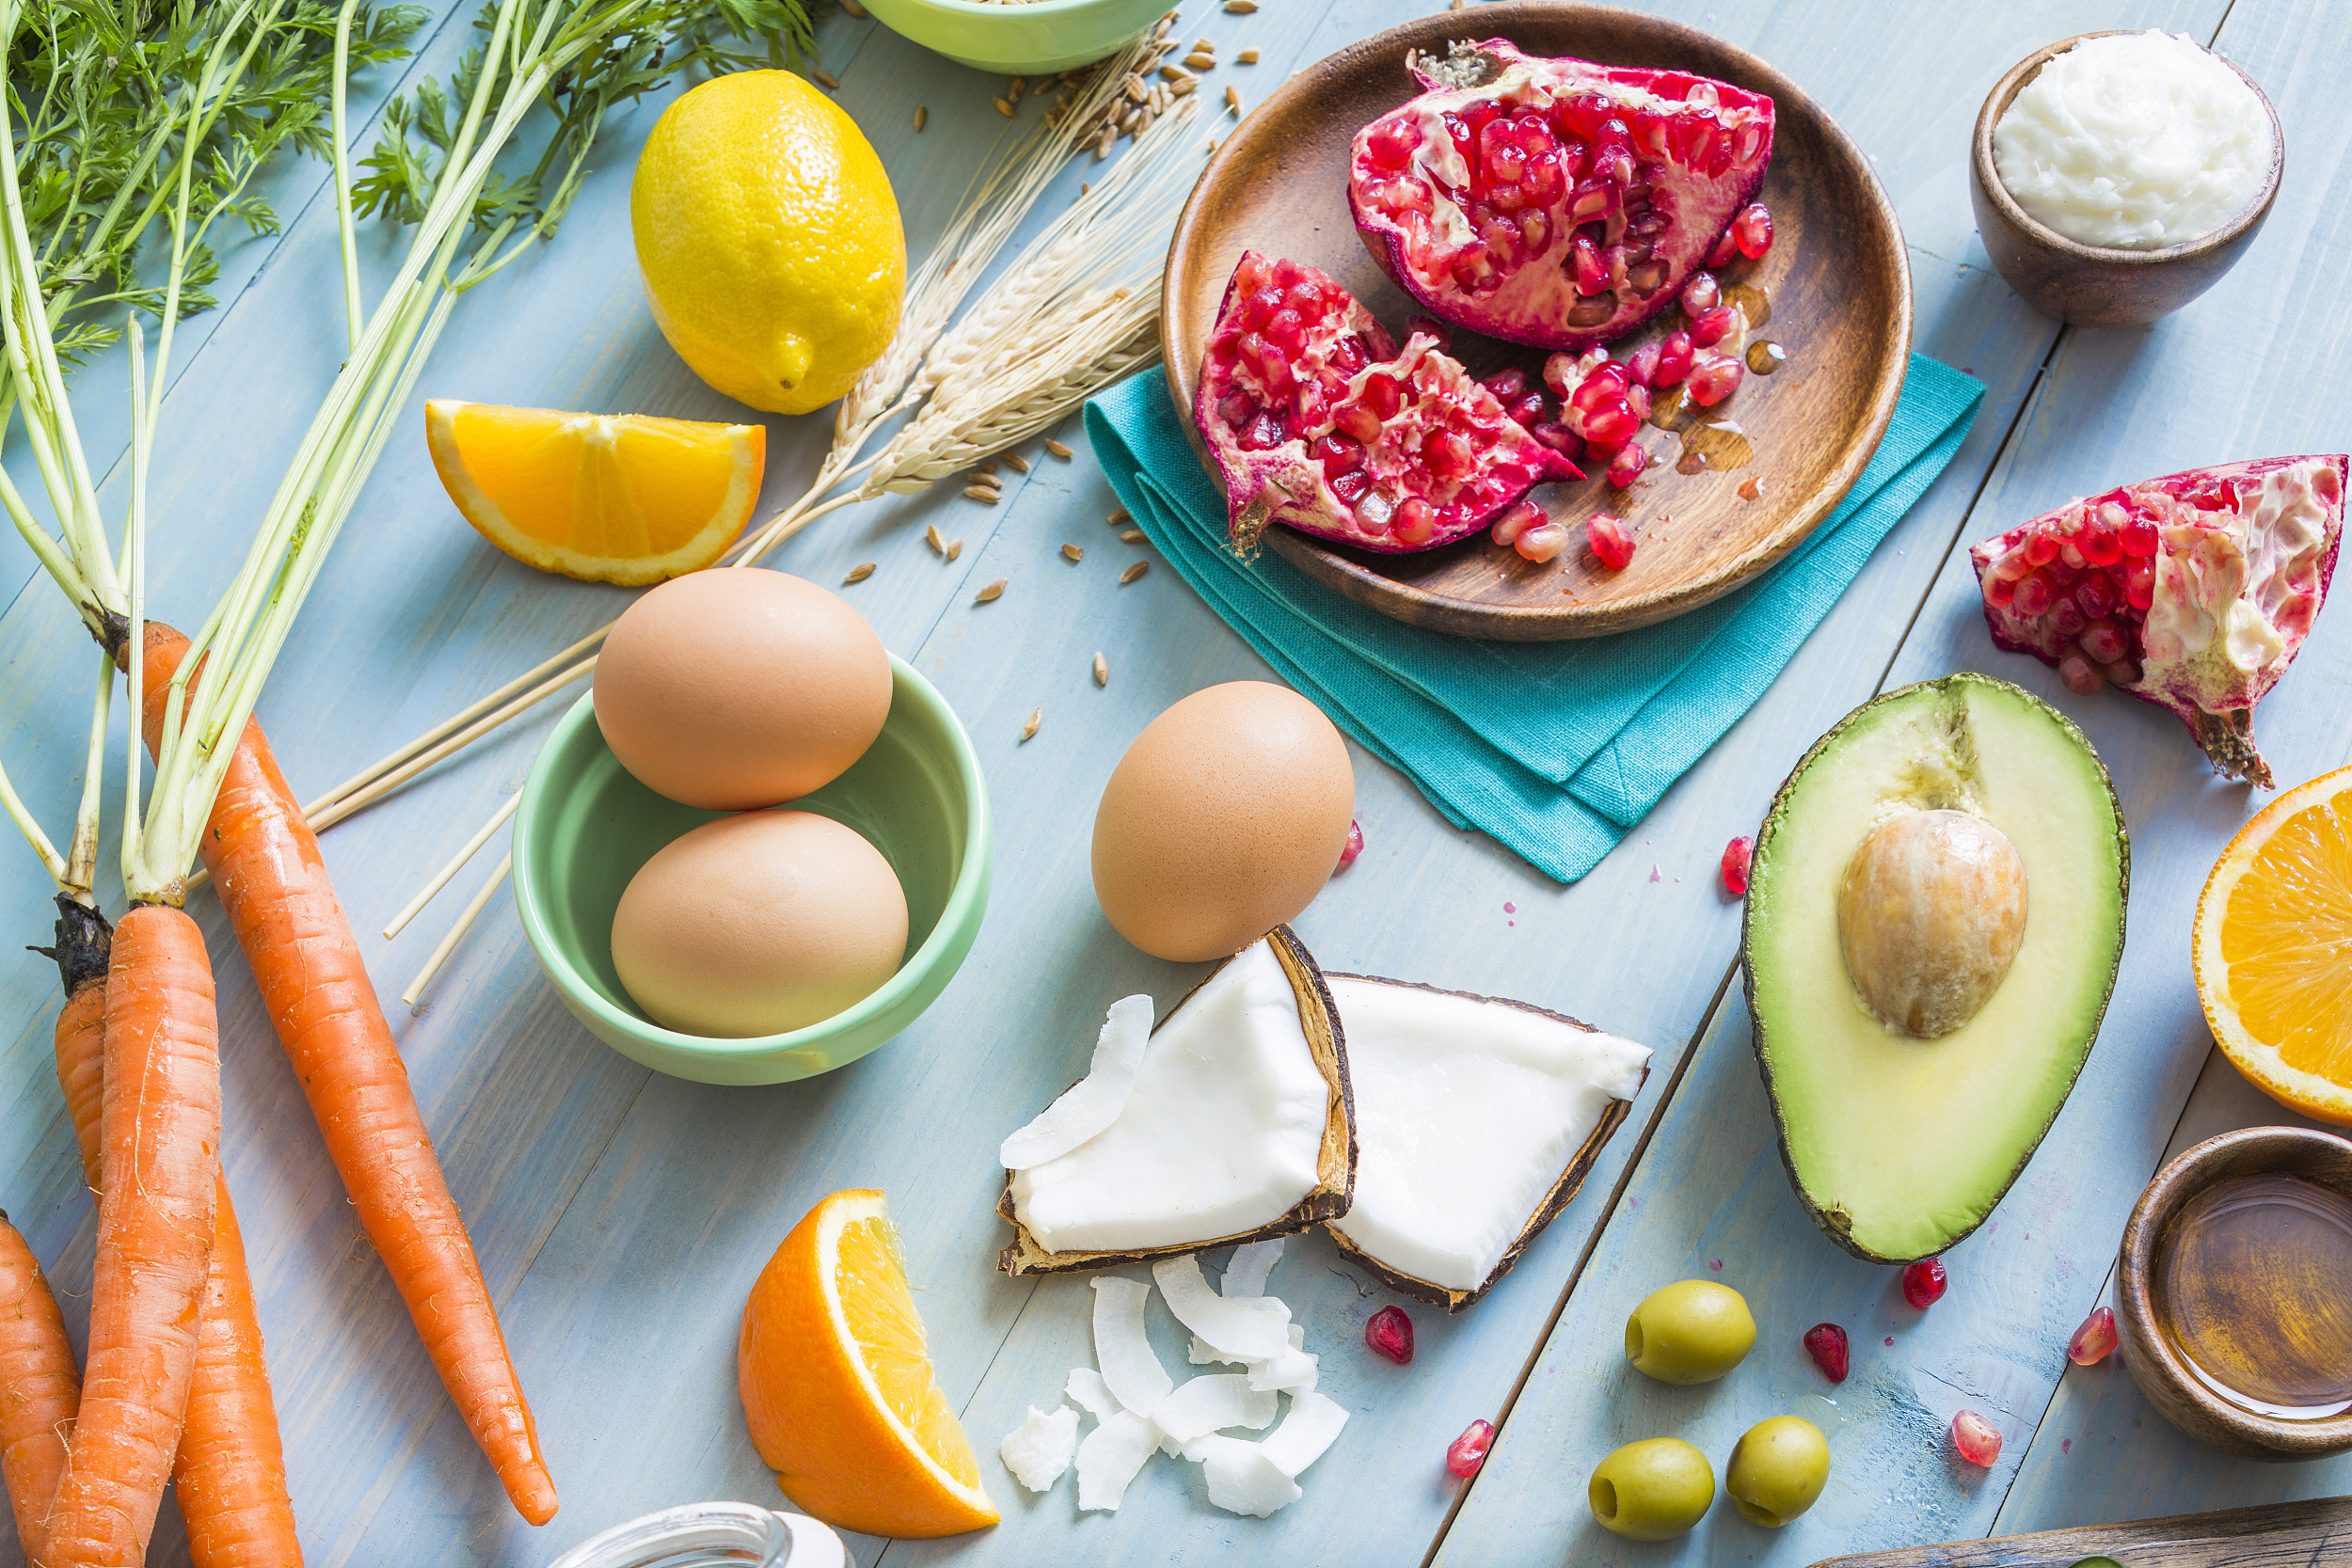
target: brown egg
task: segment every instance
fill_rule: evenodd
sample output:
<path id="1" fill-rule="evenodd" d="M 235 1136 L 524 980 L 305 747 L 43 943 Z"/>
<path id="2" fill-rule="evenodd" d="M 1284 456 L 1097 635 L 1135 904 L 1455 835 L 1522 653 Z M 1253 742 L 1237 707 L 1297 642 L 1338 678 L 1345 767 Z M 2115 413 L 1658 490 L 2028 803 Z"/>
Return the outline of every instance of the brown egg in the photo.
<path id="1" fill-rule="evenodd" d="M 1104 789 L 1093 826 L 1092 872 L 1097 899 L 1113 927 L 1138 948 L 1164 958 L 1190 961 L 1228 957 L 1301 912 L 1331 877 L 1347 839 L 1354 805 L 1352 769 L 1342 736 L 1311 702 L 1286 688 L 1261 682 L 1234 682 L 1197 691 L 1166 710 L 1133 742 Z"/>
<path id="2" fill-rule="evenodd" d="M 891 864 L 860 833 L 807 811 L 758 811 L 715 819 L 683 835 L 649 858 L 626 888 L 613 920 L 612 945 L 615 967 L 628 992 L 658 1023 L 681 1032 L 718 1038 L 779 1034 L 822 1022 L 869 995 L 895 974 L 904 955 L 909 921 L 903 891 Z"/>
<path id="3" fill-rule="evenodd" d="M 721 568 L 693 573 L 652 588 L 619 619 L 603 645 L 594 678 L 595 709 L 604 739 L 624 767 L 643 784 L 672 800 L 711 810 L 746 810 L 795 800 L 835 779 L 860 758 L 880 733 L 892 701 L 893 679 L 887 654 L 870 626 L 839 596 L 803 579 L 768 570 Z"/>

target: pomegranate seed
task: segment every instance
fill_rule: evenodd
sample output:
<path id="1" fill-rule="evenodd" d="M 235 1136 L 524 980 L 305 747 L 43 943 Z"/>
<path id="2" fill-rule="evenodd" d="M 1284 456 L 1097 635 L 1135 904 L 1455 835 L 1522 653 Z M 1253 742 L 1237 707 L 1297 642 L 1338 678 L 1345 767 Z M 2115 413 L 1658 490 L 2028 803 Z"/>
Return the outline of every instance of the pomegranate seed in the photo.
<path id="1" fill-rule="evenodd" d="M 1540 563 L 1553 560 L 1565 549 L 1569 538 L 1569 530 L 1564 522 L 1547 521 L 1523 531 L 1515 541 L 1514 547 L 1525 559 Z"/>
<path id="2" fill-rule="evenodd" d="M 2013 601 L 2016 589 L 2016 581 L 2000 576 L 1996 573 L 1988 573 L 1983 580 L 1982 594 L 1988 604 L 1996 608 L 2006 607 Z"/>
<path id="3" fill-rule="evenodd" d="M 1708 254 L 1706 264 L 1709 269 L 1719 269 L 1729 264 L 1737 254 L 1736 235 L 1727 230 Z"/>
<path id="4" fill-rule="evenodd" d="M 2038 571 L 2019 580 L 2015 585 L 2012 608 L 2014 613 L 2026 619 L 2037 619 L 2048 610 L 2056 596 L 2056 592 L 2047 575 Z"/>
<path id="5" fill-rule="evenodd" d="M 1533 426 L 1530 433 L 1536 441 L 1559 452 L 1572 461 L 1583 454 L 1584 442 L 1580 435 L 1556 421 L 1543 421 Z"/>
<path id="6" fill-rule="evenodd" d="M 2055 535 L 2044 533 L 2037 533 L 2026 541 L 2023 551 L 2027 564 L 2038 567 L 2051 562 L 2059 553 L 2059 542 Z"/>
<path id="7" fill-rule="evenodd" d="M 2058 667 L 2060 677 L 2069 689 L 2079 695 L 2092 695 L 2106 684 L 2104 674 L 2080 653 L 2070 652 L 2060 658 Z"/>
<path id="8" fill-rule="evenodd" d="M 1604 566 L 1611 570 L 1621 570 L 1630 562 L 1634 550 L 1634 544 L 1623 529 L 1621 518 L 1604 513 L 1592 515 L 1586 521 L 1588 543 Z"/>
<path id="9" fill-rule="evenodd" d="M 1660 344 L 1646 344 L 1634 353 L 1627 361 L 1629 376 L 1637 387 L 1647 388 L 1653 385 L 1662 351 Z"/>
<path id="10" fill-rule="evenodd" d="M 1748 836 L 1736 836 L 1728 841 L 1720 859 L 1721 880 L 1725 891 L 1736 896 L 1744 895 L 1748 888 L 1754 841 Z M 1844 1338 L 1840 1332 L 1841 1346 Z"/>
<path id="11" fill-rule="evenodd" d="M 1543 420 L 1546 410 L 1541 391 L 1531 390 L 1506 404 L 1505 413 L 1513 421 L 1530 429 Z"/>
<path id="12" fill-rule="evenodd" d="M 1698 347 L 1711 348 L 1727 335 L 1734 322 L 1735 310 L 1730 306 L 1719 306 L 1702 312 L 1692 320 L 1689 329 L 1690 340 Z"/>
<path id="13" fill-rule="evenodd" d="M 1988 1468 L 1997 1462 L 2003 1446 L 2003 1440 L 1998 1431 L 1981 1416 L 1971 1410 L 1963 1410 L 1954 1417 L 1951 1428 L 1953 1442 L 1961 1456 L 1971 1465 Z"/>
<path id="14" fill-rule="evenodd" d="M 1626 405 L 1638 421 L 1646 420 L 1651 413 L 1651 400 L 1649 388 L 1637 384 L 1628 388 L 1626 393 Z"/>
<path id="15" fill-rule="evenodd" d="M 1694 363 L 1695 347 L 1688 332 L 1678 329 L 1670 333 L 1660 342 L 1653 387 L 1669 387 L 1680 383 L 1687 377 Z"/>
<path id="16" fill-rule="evenodd" d="M 1586 414 L 1583 420 L 1583 433 L 1586 440 L 1595 448 L 1615 448 L 1629 441 L 1639 430 L 1641 421 L 1625 401 L 1621 400 L 1613 404 Z"/>
<path id="17" fill-rule="evenodd" d="M 1569 396 L 1570 405 L 1581 412 L 1590 413 L 1607 404 L 1621 401 L 1631 380 L 1628 365 L 1613 360 L 1598 365 Z"/>
<path id="18" fill-rule="evenodd" d="M 1529 500 L 1521 500 L 1503 514 L 1493 526 L 1492 536 L 1495 543 L 1502 546 L 1511 546 L 1523 531 L 1545 521 L 1545 515 L 1540 507 Z"/>
<path id="19" fill-rule="evenodd" d="M 2128 646 L 2122 630 L 2111 622 L 2101 619 L 2090 622 L 2084 629 L 2079 640 L 2083 651 L 2093 662 L 2103 666 L 2113 663 L 2126 656 Z"/>
<path id="20" fill-rule="evenodd" d="M 1711 406 L 1729 397 L 1738 388 L 1744 376 L 1744 367 L 1738 359 L 1710 354 L 1696 365 L 1688 379 L 1690 398 L 1701 406 Z"/>
<path id="21" fill-rule="evenodd" d="M 1686 282 L 1681 296 L 1681 308 L 1686 318 L 1692 318 L 1717 307 L 1721 301 L 1720 284 L 1710 272 L 1699 271 L 1693 273 Z"/>
<path id="22" fill-rule="evenodd" d="M 2121 597 L 2119 585 L 2115 578 L 2106 574 L 2091 574 L 2075 586 L 2074 600 L 2087 617 L 2094 620 L 2106 614 L 2115 608 Z"/>
<path id="23" fill-rule="evenodd" d="M 1359 821 L 1351 818 L 1351 825 L 1346 840 L 1335 867 L 1333 875 L 1343 871 L 1359 856 L 1364 847 L 1364 840 Z"/>
<path id="24" fill-rule="evenodd" d="M 1768 210 L 1762 202 L 1748 205 L 1734 221 L 1731 230 L 1740 253 L 1751 260 L 1760 258 L 1770 249 L 1773 237 L 1773 225 Z"/>
<path id="25" fill-rule="evenodd" d="M 2142 673 L 2140 666 L 2128 657 L 2105 666 L 2105 673 L 2108 680 L 2118 687 L 2130 688 L 2140 680 Z"/>
<path id="26" fill-rule="evenodd" d="M 2127 567 L 2124 576 L 2124 598 L 2132 609 L 2144 611 L 2150 609 L 2153 603 L 2154 574 L 2153 562 L 2145 559 L 2134 559 Z"/>
<path id="27" fill-rule="evenodd" d="M 1424 499 L 1414 497 L 1406 499 L 1396 508 L 1393 525 L 1394 536 L 1399 542 L 1409 545 L 1423 545 L 1433 538 L 1436 531 L 1436 511 Z"/>
<path id="28" fill-rule="evenodd" d="M 1399 1365 L 1409 1364 L 1414 1354 L 1414 1334 L 1411 1319 L 1399 1307 L 1392 1305 L 1376 1311 L 1367 1323 L 1365 1330 L 1366 1344 L 1374 1351 Z"/>
<path id="29" fill-rule="evenodd" d="M 2071 1338 L 2067 1350 L 2068 1357 L 2076 1364 L 2090 1366 L 2102 1360 L 2117 1347 L 2118 1335 L 2112 1311 L 2105 1305 L 2093 1308 Z"/>
<path id="30" fill-rule="evenodd" d="M 1477 1419 L 1472 1421 L 1447 1449 L 1447 1469 L 1457 1478 L 1469 1479 L 1477 1474 L 1484 1463 L 1496 1434 L 1496 1428 L 1486 1420 Z"/>
<path id="31" fill-rule="evenodd" d="M 1906 1264 L 1902 1274 L 1902 1292 L 1906 1301 L 1915 1308 L 1926 1309 L 1942 1298 L 1948 1287 L 1948 1275 L 1939 1259 L 1931 1257 Z"/>
<path id="32" fill-rule="evenodd" d="M 1518 367 L 1506 367 L 1485 379 L 1483 385 L 1502 403 L 1508 404 L 1521 395 L 1526 390 L 1528 383 L 1525 372 Z"/>
<path id="33" fill-rule="evenodd" d="M 1450 352 L 1453 345 L 1453 330 L 1450 325 L 1431 316 L 1417 314 L 1408 318 L 1406 324 L 1406 337 L 1424 335 L 1435 339 L 1440 350 Z"/>
<path id="34" fill-rule="evenodd" d="M 2122 559 L 2123 552 L 2121 539 L 2114 530 L 2095 527 L 2085 531 L 2080 542 L 2080 549 L 2086 563 L 2095 566 L 2112 565 Z"/>
<path id="35" fill-rule="evenodd" d="M 2062 642 L 2073 639 L 2084 629 L 2089 620 L 2072 597 L 2058 599 L 2044 620 L 2048 628 Z"/>
<path id="36" fill-rule="evenodd" d="M 1817 1367 L 1832 1383 L 1843 1383 L 1850 1373 L 1850 1347 L 1847 1333 L 1836 1323 L 1822 1323 L 1807 1330 L 1803 1337 L 1803 1344 Z"/>
<path id="37" fill-rule="evenodd" d="M 2159 544 L 2159 535 L 2154 525 L 2143 519 L 2133 519 L 2118 531 L 2122 551 L 2127 556 L 2143 559 L 2152 557 L 2156 553 Z"/>
<path id="38" fill-rule="evenodd" d="M 1607 473 L 1608 482 L 1616 488 L 1623 489 L 1630 487 L 1645 468 L 1649 460 L 1647 451 L 1638 444 L 1628 441 L 1611 461 Z"/>

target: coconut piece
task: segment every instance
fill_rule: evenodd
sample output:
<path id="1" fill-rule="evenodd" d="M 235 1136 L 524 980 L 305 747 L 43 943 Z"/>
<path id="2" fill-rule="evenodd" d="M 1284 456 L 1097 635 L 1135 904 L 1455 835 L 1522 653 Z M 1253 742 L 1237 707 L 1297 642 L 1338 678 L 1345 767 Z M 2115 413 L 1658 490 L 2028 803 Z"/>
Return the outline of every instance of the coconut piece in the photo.
<path id="1" fill-rule="evenodd" d="M 1228 1262 L 1220 1283 L 1220 1292 L 1229 1299 L 1263 1296 L 1271 1272 L 1279 1260 L 1287 1245 L 1287 1237 L 1278 1237 L 1265 1241 L 1248 1243 L 1236 1249 Z"/>
<path id="2" fill-rule="evenodd" d="M 1311 1391 L 1294 1395 L 1290 1410 L 1279 1426 L 1258 1445 L 1266 1460 L 1284 1475 L 1295 1479 L 1327 1451 L 1348 1419 L 1348 1412 L 1329 1398 Z"/>
<path id="3" fill-rule="evenodd" d="M 1179 1448 L 1207 1433 L 1239 1426 L 1261 1431 L 1274 1422 L 1279 1397 L 1272 1391 L 1252 1390 L 1245 1373 L 1197 1375 L 1176 1388 L 1152 1414 L 1153 1424 Z"/>
<path id="4" fill-rule="evenodd" d="M 1289 1308 L 1278 1300 L 1261 1295 L 1226 1299 L 1209 1285 L 1195 1256 L 1187 1255 L 1155 1261 L 1152 1271 L 1173 1316 L 1214 1349 L 1246 1361 L 1279 1355 L 1289 1349 L 1287 1331 L 1290 1322 Z"/>
<path id="5" fill-rule="evenodd" d="M 1127 1488 L 1158 1448 L 1160 1433 L 1150 1420 L 1129 1410 L 1119 1410 L 1096 1427 L 1078 1447 L 1074 1461 L 1078 1479 L 1078 1508 L 1083 1512 L 1115 1512 L 1120 1505 Z"/>
<path id="6" fill-rule="evenodd" d="M 1008 1274 L 1077 1271 L 1288 1235 L 1347 1211 L 1355 1165 L 1354 1117 L 1343 1036 L 1314 960 L 1286 926 L 1220 965 L 1164 1016 L 1150 1037 L 1134 1087 L 1113 1124 L 1061 1157 L 1009 1174 L 998 1209 L 1017 1231 L 998 1264 Z"/>
<path id="7" fill-rule="evenodd" d="M 1189 1338 L 1187 1359 L 1193 1365 L 1227 1364 L 1232 1365 L 1247 1365 L 1246 1359 L 1226 1354 L 1210 1346 L 1196 1335 Z"/>
<path id="8" fill-rule="evenodd" d="M 1605 1142 L 1623 1121 L 1646 1075 L 1650 1049 L 1532 1005 L 1366 976 L 1331 975 L 1329 987 L 1346 1028 L 1362 1149 L 1352 1208 L 1327 1223 L 1340 1247 L 1379 1278 L 1411 1296 L 1458 1312 L 1489 1290 L 1575 1195 Z"/>
<path id="9" fill-rule="evenodd" d="M 1000 1456 L 1008 1469 L 1024 1487 L 1033 1492 L 1046 1492 L 1070 1466 L 1076 1451 L 1079 1412 L 1067 1405 L 1058 1405 L 1050 1415 L 1031 1405 L 1023 1423 L 1006 1435 L 1000 1446 Z"/>
<path id="10" fill-rule="evenodd" d="M 1067 1090 L 1033 1120 L 1003 1141 L 999 1160 L 1009 1171 L 1025 1169 L 1062 1156 L 1104 1130 L 1116 1120 L 1135 1085 L 1152 1023 L 1152 999 L 1141 994 L 1122 998 L 1111 1006 L 1100 1031 L 1087 1076 Z"/>
<path id="11" fill-rule="evenodd" d="M 1263 1518 L 1296 1500 L 1304 1494 L 1296 1483 L 1267 1458 L 1259 1443 L 1211 1434 L 1186 1447 L 1185 1454 L 1202 1463 L 1210 1502 L 1229 1512 Z"/>
<path id="12" fill-rule="evenodd" d="M 1248 1364 L 1246 1374 L 1252 1389 L 1298 1393 L 1313 1390 L 1319 1378 L 1319 1356 L 1295 1348 L 1281 1355 Z"/>
<path id="13" fill-rule="evenodd" d="M 1173 1389 L 1173 1383 L 1150 1345 L 1144 1317 L 1150 1288 L 1141 1282 L 1119 1276 L 1102 1276 L 1091 1281 L 1095 1293 L 1092 1322 L 1098 1365 L 1108 1392 L 1121 1409 L 1148 1418 Z"/>
<path id="14" fill-rule="evenodd" d="M 1078 1367 L 1072 1370 L 1065 1387 L 1066 1394 L 1099 1421 L 1107 1420 L 1120 1408 L 1099 1370 L 1093 1368 Z"/>

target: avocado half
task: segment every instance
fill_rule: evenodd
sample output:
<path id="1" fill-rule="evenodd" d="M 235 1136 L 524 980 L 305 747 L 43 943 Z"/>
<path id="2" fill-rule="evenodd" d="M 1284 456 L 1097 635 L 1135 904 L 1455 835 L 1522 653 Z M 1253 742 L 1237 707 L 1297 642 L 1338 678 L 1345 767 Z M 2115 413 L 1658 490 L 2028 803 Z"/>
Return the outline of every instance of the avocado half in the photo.
<path id="1" fill-rule="evenodd" d="M 1741 952 L 1755 1048 L 1776 1123 L 1782 1160 L 1806 1212 L 1842 1247 L 1864 1259 L 1898 1263 L 1940 1253 L 1974 1231 L 2005 1195 L 2057 1117 L 2097 1036 L 2122 951 L 2129 862 L 2127 834 L 2107 772 L 2081 731 L 2054 708 L 2015 686 L 1976 673 L 1960 673 L 1891 691 L 1854 710 L 1814 745 L 1782 786 L 1754 845 Z M 1846 866 L 1873 829 L 1906 811 L 1962 810 L 1992 823 L 2012 841 L 2026 868 L 2026 928 L 2006 975 L 1972 1019 L 1935 1039 L 1914 1038 L 1882 1024 L 1847 974 L 1836 911 Z"/>

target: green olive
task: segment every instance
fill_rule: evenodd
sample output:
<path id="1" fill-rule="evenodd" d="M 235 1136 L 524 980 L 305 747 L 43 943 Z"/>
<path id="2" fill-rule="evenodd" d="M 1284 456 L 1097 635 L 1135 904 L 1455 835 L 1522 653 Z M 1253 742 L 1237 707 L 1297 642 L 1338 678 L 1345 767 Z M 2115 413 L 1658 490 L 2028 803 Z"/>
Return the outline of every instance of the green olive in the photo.
<path id="1" fill-rule="evenodd" d="M 1660 1381 L 1678 1385 L 1694 1385 L 1721 1378 L 1740 1363 L 1754 1345 L 1757 1331 L 1745 1301 L 1736 1290 L 1713 1281 L 1686 1280 L 1657 1290 L 1637 1307 L 1626 1324 L 1625 1354 L 1636 1369 Z"/>
<path id="2" fill-rule="evenodd" d="M 1821 1495 L 1832 1464 L 1827 1441 L 1819 1428 L 1804 1418 L 1782 1415 L 1754 1425 L 1735 1446 L 1726 1466 L 1724 1487 L 1742 1517 L 1756 1525 L 1777 1528 L 1809 1509 Z"/>
<path id="3" fill-rule="evenodd" d="M 1588 1500 L 1596 1520 L 1617 1534 L 1638 1541 L 1663 1541 L 1687 1531 L 1705 1515 L 1714 1497 L 1714 1479 L 1706 1456 L 1692 1445 L 1674 1437 L 1636 1441 L 1613 1451 L 1597 1466 L 1588 1484 Z"/>

